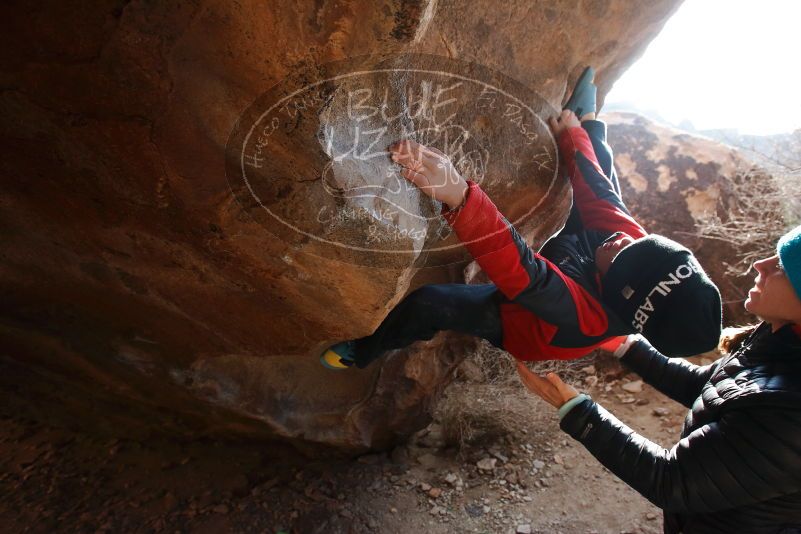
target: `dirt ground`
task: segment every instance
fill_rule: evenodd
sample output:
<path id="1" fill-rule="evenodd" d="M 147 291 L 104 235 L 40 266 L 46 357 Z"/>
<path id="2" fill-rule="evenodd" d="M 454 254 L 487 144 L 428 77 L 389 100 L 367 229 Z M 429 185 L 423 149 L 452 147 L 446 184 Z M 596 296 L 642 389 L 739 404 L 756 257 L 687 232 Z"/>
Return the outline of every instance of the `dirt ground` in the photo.
<path id="1" fill-rule="evenodd" d="M 351 461 L 310 461 L 299 458 L 277 458 L 258 443 L 164 439 L 144 441 L 98 438 L 4 413 L 0 432 L 0 528 L 1 532 L 129 532 L 212 533 L 223 532 L 360 533 L 365 532 L 426 533 L 654 533 L 661 532 L 661 512 L 609 473 L 577 443 L 559 430 L 556 410 L 529 395 L 514 381 L 493 384 L 469 379 L 475 370 L 469 368 L 446 390 L 432 424 L 394 451 L 366 455 Z M 642 387 L 609 356 L 576 364 L 566 374 L 627 424 L 665 447 L 676 442 L 685 410 L 647 386 Z"/>

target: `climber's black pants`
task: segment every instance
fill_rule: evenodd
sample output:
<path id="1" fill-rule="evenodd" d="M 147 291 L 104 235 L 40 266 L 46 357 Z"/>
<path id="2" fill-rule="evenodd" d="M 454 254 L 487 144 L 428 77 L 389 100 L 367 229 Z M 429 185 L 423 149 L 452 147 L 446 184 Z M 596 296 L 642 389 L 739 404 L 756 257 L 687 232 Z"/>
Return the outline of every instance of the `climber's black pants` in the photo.
<path id="1" fill-rule="evenodd" d="M 388 350 L 406 347 L 417 340 L 430 340 L 438 331 L 449 330 L 472 335 L 486 339 L 497 347 L 502 348 L 502 327 L 498 302 L 504 297 L 494 284 L 467 284 L 451 283 L 425 285 L 408 294 L 387 316 L 372 335 L 356 340 L 356 366 L 363 368 Z"/>

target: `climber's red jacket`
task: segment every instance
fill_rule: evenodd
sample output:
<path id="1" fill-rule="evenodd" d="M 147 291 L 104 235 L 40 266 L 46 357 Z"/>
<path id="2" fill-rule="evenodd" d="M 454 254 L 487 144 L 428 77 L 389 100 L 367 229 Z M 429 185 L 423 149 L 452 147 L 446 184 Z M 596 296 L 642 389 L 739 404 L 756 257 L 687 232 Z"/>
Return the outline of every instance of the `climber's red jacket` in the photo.
<path id="1" fill-rule="evenodd" d="M 464 205 L 456 210 L 448 210 L 444 204 L 441 213 L 480 266 L 505 297 L 500 305 L 503 328 L 503 348 L 520 360 L 574 359 L 585 355 L 611 337 L 633 333 L 631 327 L 618 318 L 603 302 L 600 276 L 595 266 L 594 251 L 601 242 L 612 234 L 621 231 L 636 239 L 646 235 L 645 230 L 632 218 L 610 180 L 603 172 L 597 160 L 587 133 L 580 127 L 566 129 L 558 139 L 561 158 L 572 183 L 575 207 L 578 211 L 582 225 L 578 232 L 564 230 L 545 245 L 540 253 L 533 252 L 518 233 L 479 186 L 471 180 L 467 180 L 469 187 Z"/>

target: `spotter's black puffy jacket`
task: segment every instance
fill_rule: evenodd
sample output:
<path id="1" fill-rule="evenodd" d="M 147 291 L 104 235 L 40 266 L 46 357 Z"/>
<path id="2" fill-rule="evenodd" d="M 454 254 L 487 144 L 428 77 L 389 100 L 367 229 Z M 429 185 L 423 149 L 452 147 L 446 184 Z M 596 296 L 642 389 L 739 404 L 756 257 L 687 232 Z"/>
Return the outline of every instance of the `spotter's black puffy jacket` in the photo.
<path id="1" fill-rule="evenodd" d="M 801 339 L 790 324 L 772 333 L 769 323 L 762 323 L 737 350 L 710 365 L 701 367 L 677 358 L 668 359 L 643 341 L 630 346 L 622 361 L 655 388 L 689 408 L 679 442 L 670 449 L 665 449 L 637 434 L 592 400 L 586 399 L 570 410 L 561 421 L 562 429 L 578 440 L 608 469 L 664 511 L 664 532 L 669 533 L 801 533 Z"/>

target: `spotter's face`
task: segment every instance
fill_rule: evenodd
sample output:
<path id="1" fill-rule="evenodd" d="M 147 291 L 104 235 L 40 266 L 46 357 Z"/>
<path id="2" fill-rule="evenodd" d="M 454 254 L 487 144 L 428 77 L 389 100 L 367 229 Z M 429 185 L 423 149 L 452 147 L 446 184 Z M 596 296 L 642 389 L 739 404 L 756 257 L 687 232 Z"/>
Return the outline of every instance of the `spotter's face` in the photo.
<path id="1" fill-rule="evenodd" d="M 749 291 L 748 296 L 744 304 L 746 310 L 772 325 L 775 329 L 788 322 L 795 322 L 801 315 L 801 302 L 783 268 L 777 254 L 773 256 L 756 262 L 752 265 L 757 273 L 753 288 Z"/>

